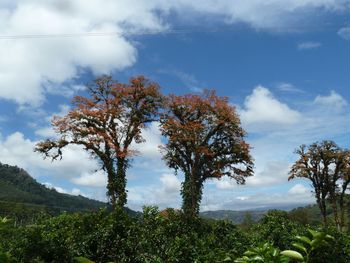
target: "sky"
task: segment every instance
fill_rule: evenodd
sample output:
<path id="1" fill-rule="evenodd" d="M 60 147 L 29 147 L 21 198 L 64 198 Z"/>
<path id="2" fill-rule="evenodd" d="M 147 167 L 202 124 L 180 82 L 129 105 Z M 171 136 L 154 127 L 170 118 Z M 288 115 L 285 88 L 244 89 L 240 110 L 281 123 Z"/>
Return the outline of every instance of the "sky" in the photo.
<path id="1" fill-rule="evenodd" d="M 38 181 L 57 191 L 106 201 L 106 175 L 98 169 L 98 163 L 79 147 L 71 146 L 65 148 L 62 161 L 52 162 L 33 152 L 35 144 L 43 139 L 56 137 L 49 121 L 56 115 L 63 116 L 70 110 L 73 96 L 86 94 L 86 85 L 105 73 L 124 84 L 130 77 L 142 74 L 159 84 L 164 94 L 202 93 L 203 89 L 215 89 L 220 96 L 226 96 L 237 111 L 247 135 L 246 140 L 251 146 L 251 153 L 255 161 L 254 176 L 247 179 L 246 185 L 240 186 L 230 179 L 210 180 L 205 183 L 201 211 L 222 209 L 243 210 L 306 205 L 315 202 L 308 182 L 301 180 L 288 181 L 288 171 L 297 157 L 294 151 L 299 145 L 324 140 L 334 140 L 340 147 L 349 148 L 350 116 L 350 0 L 235 0 L 205 0 L 199 1 L 177 0 L 166 1 L 156 0 L 0 0 L 0 162 L 24 168 Z M 141 153 L 132 162 L 132 167 L 127 171 L 128 207 L 140 211 L 144 205 L 157 205 L 161 208 L 181 206 L 180 188 L 183 177 L 165 166 L 157 147 L 166 141 L 160 133 L 156 122 L 142 132 L 147 143 L 132 146 Z"/>

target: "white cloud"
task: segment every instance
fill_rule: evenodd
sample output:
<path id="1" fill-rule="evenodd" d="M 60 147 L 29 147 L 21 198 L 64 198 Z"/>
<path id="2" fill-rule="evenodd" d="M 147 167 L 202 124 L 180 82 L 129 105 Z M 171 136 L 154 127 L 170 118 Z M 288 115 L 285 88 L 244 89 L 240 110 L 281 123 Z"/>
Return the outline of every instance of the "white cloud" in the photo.
<path id="1" fill-rule="evenodd" d="M 137 50 L 128 33 L 133 32 L 139 33 L 152 31 L 161 32 L 169 27 L 170 14 L 179 14 L 182 18 L 187 17 L 187 22 L 191 23 L 190 19 L 196 20 L 204 17 L 230 24 L 245 23 L 256 29 L 274 30 L 286 32 L 297 30 L 313 17 L 319 17 L 322 13 L 343 11 L 347 9 L 349 2 L 333 0 L 288 0 L 281 2 L 280 0 L 260 1 L 256 0 L 248 1 L 213 0 L 195 1 L 182 0 L 172 1 L 151 0 L 147 1 L 133 0 L 107 0 L 103 1 L 93 0 L 88 1 L 82 0 L 17 0 L 1 2 L 0 7 L 0 35 L 2 36 L 0 48 L 0 97 L 15 101 L 20 104 L 27 104 L 37 106 L 43 103 L 47 92 L 62 94 L 67 96 L 74 87 L 67 87 L 66 83 L 76 79 L 86 70 L 90 69 L 95 74 L 109 73 L 114 70 L 121 70 L 134 64 L 137 59 Z M 119 33 L 101 36 L 77 36 L 84 32 L 105 33 Z M 56 35 L 56 37 L 36 38 L 24 37 L 28 35 Z M 11 36 L 22 36 L 10 40 Z M 70 34 L 78 34 L 73 38 Z"/>
<path id="2" fill-rule="evenodd" d="M 319 95 L 315 98 L 314 103 L 328 108 L 331 109 L 339 109 L 344 108 L 348 104 L 346 100 L 339 94 L 333 90 L 332 90 L 328 96 L 325 96 Z"/>
<path id="3" fill-rule="evenodd" d="M 233 189 L 237 187 L 237 186 L 236 182 L 232 180 L 227 177 L 222 178 L 217 180 L 215 180 L 215 184 L 218 189 L 225 190 Z"/>
<path id="4" fill-rule="evenodd" d="M 322 46 L 323 45 L 319 42 L 312 41 L 308 41 L 306 42 L 302 42 L 297 45 L 297 49 L 300 50 L 305 50 L 316 49 Z"/>
<path id="5" fill-rule="evenodd" d="M 68 191 L 62 188 L 57 186 L 53 186 L 51 183 L 47 182 L 44 182 L 46 183 L 42 183 L 48 188 L 51 189 L 55 189 L 58 193 L 62 193 L 67 194 L 68 192 Z"/>
<path id="6" fill-rule="evenodd" d="M 305 194 L 310 193 L 310 190 L 305 187 L 305 186 L 301 184 L 297 184 L 295 185 L 291 188 L 289 189 L 288 193 L 294 195 L 294 194 L 296 195 L 300 195 L 298 194 L 302 195 Z"/>
<path id="7" fill-rule="evenodd" d="M 163 187 L 162 194 L 171 194 L 180 191 L 181 185 L 181 183 L 179 179 L 173 174 L 162 174 L 160 178 L 160 180 L 162 183 Z"/>
<path id="8" fill-rule="evenodd" d="M 269 161 L 264 164 L 264 168 L 260 171 L 256 171 L 256 173 L 254 176 L 247 178 L 247 186 L 270 186 L 277 185 L 282 183 L 286 183 L 288 178 L 288 174 L 290 166 L 288 162 L 278 161 Z"/>
<path id="9" fill-rule="evenodd" d="M 208 0 L 198 2 L 194 1 L 177 1 L 181 8 L 187 5 L 189 10 L 194 10 L 198 13 L 203 14 L 221 15 L 225 19 L 227 23 L 232 23 L 241 22 L 246 23 L 253 27 L 253 28 L 287 32 L 290 31 L 299 31 L 302 24 L 304 29 L 316 14 L 322 15 L 322 12 L 336 12 L 349 9 L 348 8 L 349 1 L 325 0 L 287 0 L 283 1 L 277 0 L 262 1 L 258 0 L 252 0 L 248 1 L 244 0 L 233 1 L 227 0 L 220 1 Z"/>
<path id="10" fill-rule="evenodd" d="M 60 90 L 59 85 L 80 75 L 79 69 L 89 68 L 96 74 L 108 73 L 115 69 L 122 69 L 131 65 L 135 62 L 137 53 L 133 44 L 120 34 L 101 37 L 62 37 L 27 39 L 2 40 L 0 48 L 0 55 L 2 59 L 0 63 L 0 97 L 13 100 L 21 104 L 39 105 L 44 101 L 45 91 L 45 86 L 53 86 Z M 17 6 L 10 11 L 3 7 L 0 29 L 0 35 L 21 35 L 70 34 L 86 32 L 116 32 L 123 33 L 124 29 L 133 30 L 139 30 L 162 29 L 162 23 L 151 11 L 155 8 L 146 4 L 142 6 L 125 1 L 117 1 L 107 0 L 101 5 L 100 1 L 92 0 L 88 3 L 82 0 L 70 1 L 49 1 L 33 0 L 31 1 L 18 1 Z"/>
<path id="11" fill-rule="evenodd" d="M 91 173 L 91 171 L 95 171 L 98 167 L 96 160 L 90 158 L 89 154 L 80 147 L 72 145 L 66 147 L 63 151 L 63 159 L 60 161 L 51 162 L 48 158 L 44 160 L 40 154 L 33 152 L 36 142 L 25 138 L 23 134 L 19 132 L 16 132 L 0 140 L 0 158 L 1 162 L 11 165 L 16 165 L 29 171 L 30 174 L 35 177 L 39 177 L 43 173 L 47 174 L 48 173 L 54 176 L 71 179 L 71 178 L 78 177 L 85 173 Z"/>
<path id="12" fill-rule="evenodd" d="M 70 191 L 58 186 L 55 186 L 48 182 L 46 182 L 42 184 L 46 186 L 46 187 L 50 189 L 54 189 L 59 193 L 74 195 L 80 195 L 85 196 L 87 195 L 83 194 L 81 190 L 77 188 L 74 188 Z"/>
<path id="13" fill-rule="evenodd" d="M 261 126 L 280 125 L 289 125 L 298 122 L 301 116 L 300 113 L 294 110 L 290 109 L 288 105 L 277 100 L 273 95 L 266 87 L 259 86 L 254 89 L 252 94 L 248 96 L 245 100 L 243 109 L 239 111 L 243 125 L 248 128 L 257 125 L 261 128 Z"/>
<path id="14" fill-rule="evenodd" d="M 280 91 L 289 92 L 296 92 L 301 93 L 304 92 L 300 89 L 299 89 L 292 84 L 290 83 L 284 82 L 280 82 L 282 83 L 278 83 L 277 87 Z"/>
<path id="15" fill-rule="evenodd" d="M 85 196 L 85 194 L 83 194 L 81 190 L 77 188 L 73 188 L 71 192 L 72 195 L 80 195 Z"/>
<path id="16" fill-rule="evenodd" d="M 106 187 L 107 185 L 107 177 L 105 173 L 102 171 L 100 170 L 94 173 L 83 173 L 80 177 L 76 178 L 72 178 L 71 181 L 76 184 L 85 186 L 98 187 Z"/>
<path id="17" fill-rule="evenodd" d="M 218 180 L 213 181 L 217 189 L 226 190 L 243 188 L 254 187 L 270 186 L 282 184 L 287 182 L 289 169 L 289 163 L 284 161 L 274 161 L 260 162 L 260 156 L 257 156 L 260 165 L 255 170 L 254 176 L 248 177 L 246 179 L 246 184 L 243 186 L 237 185 L 236 181 L 231 179 L 227 177 L 224 177 Z"/>
<path id="18" fill-rule="evenodd" d="M 45 121 L 44 126 L 39 128 L 37 126 L 39 125 L 31 123 L 33 124 L 30 125 L 34 126 L 31 128 L 35 128 L 37 129 L 33 132 L 37 135 L 44 138 L 55 138 L 57 135 L 54 129 L 51 125 L 46 127 L 47 123 L 51 123 L 52 120 L 54 116 L 58 116 L 62 117 L 68 114 L 69 109 L 70 111 L 70 106 L 65 104 L 62 104 L 58 106 L 59 110 L 59 111 L 47 116 L 42 120 Z"/>
<path id="19" fill-rule="evenodd" d="M 338 35 L 346 40 L 350 40 L 350 27 L 344 27 L 338 30 Z"/>
<path id="20" fill-rule="evenodd" d="M 137 186 L 128 188 L 128 206 L 134 209 L 139 210 L 145 205 L 156 205 L 163 209 L 167 207 L 179 207 L 180 201 L 180 194 L 181 182 L 178 177 L 173 174 L 164 173 L 159 176 L 159 182 L 146 186 Z"/>
<path id="21" fill-rule="evenodd" d="M 52 138 L 56 136 L 56 133 L 52 127 L 43 127 L 45 128 L 40 128 L 36 130 L 35 129 L 35 134 L 42 137 L 47 138 Z"/>
<path id="22" fill-rule="evenodd" d="M 210 190 L 206 190 L 204 194 L 201 206 L 201 211 L 214 210 L 219 210 L 223 209 L 228 210 L 232 210 L 271 209 L 273 208 L 288 209 L 299 206 L 315 203 L 315 199 L 310 189 L 300 185 L 297 185 L 292 187 L 288 190 L 276 192 L 263 190 L 259 191 L 249 191 L 245 189 L 239 192 L 235 192 L 229 191 L 221 192 Z"/>
<path id="23" fill-rule="evenodd" d="M 159 146 L 163 144 L 161 140 L 162 138 L 161 133 L 159 127 L 159 122 L 152 122 L 151 124 L 146 127 L 142 129 L 141 134 L 143 138 L 144 138 L 146 142 L 138 144 L 137 144 L 133 142 L 131 146 L 131 148 L 137 150 L 140 154 L 141 157 L 144 157 L 148 159 L 154 159 L 159 160 L 161 159 L 161 155 L 159 150 Z"/>

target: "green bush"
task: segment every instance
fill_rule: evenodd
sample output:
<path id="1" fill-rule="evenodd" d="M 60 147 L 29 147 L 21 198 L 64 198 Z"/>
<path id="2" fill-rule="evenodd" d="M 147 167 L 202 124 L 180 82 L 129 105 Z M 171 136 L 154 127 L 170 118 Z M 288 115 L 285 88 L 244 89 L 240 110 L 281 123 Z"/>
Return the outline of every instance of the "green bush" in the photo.
<path id="1" fill-rule="evenodd" d="M 306 227 L 290 220 L 288 216 L 288 213 L 284 211 L 272 210 L 267 213 L 260 221 L 259 223 L 254 226 L 251 230 L 251 234 L 255 244 L 265 243 L 266 241 L 271 243 L 275 246 L 282 250 L 289 249 L 291 248 L 291 243 L 293 242 L 296 235 L 302 235 L 306 233 Z"/>
<path id="2" fill-rule="evenodd" d="M 15 227 L 8 225 L 0 229 L 3 236 L 1 243 L 5 256 L 14 255 L 19 262 L 78 262 L 84 262 L 88 259 L 94 262 L 131 262 L 135 263 L 148 262 L 152 263 L 163 262 L 173 263 L 178 262 L 211 262 L 233 262 L 243 255 L 250 247 L 259 248 L 246 254 L 263 257 L 264 262 L 284 262 L 285 258 L 275 251 L 295 249 L 292 244 L 296 242 L 295 235 L 304 235 L 308 232 L 305 227 L 289 220 L 285 212 L 275 211 L 268 213 L 260 222 L 245 230 L 239 228 L 229 221 L 213 220 L 199 218 L 191 219 L 185 216 L 181 212 L 170 209 L 161 212 L 155 207 L 145 207 L 143 213 L 137 217 L 131 217 L 123 210 L 118 210 L 111 212 L 104 210 L 98 212 L 82 214 L 63 214 L 59 216 L 40 220 L 34 225 Z M 329 229 L 327 234 L 337 237 L 331 247 L 327 247 L 310 252 L 310 262 L 349 262 L 350 248 L 350 239 L 347 235 L 339 233 L 334 229 Z M 303 255 L 303 251 L 297 250 Z M 269 261 L 272 257 L 274 261 Z"/>

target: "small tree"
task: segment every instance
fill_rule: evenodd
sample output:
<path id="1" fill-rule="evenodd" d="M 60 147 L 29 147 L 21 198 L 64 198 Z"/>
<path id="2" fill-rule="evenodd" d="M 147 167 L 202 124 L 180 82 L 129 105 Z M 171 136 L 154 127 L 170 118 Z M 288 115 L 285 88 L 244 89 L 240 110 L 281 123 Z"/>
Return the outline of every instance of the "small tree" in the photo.
<path id="1" fill-rule="evenodd" d="M 335 223 L 339 230 L 344 224 L 344 195 L 350 181 L 349 179 L 350 165 L 350 157 L 349 152 L 341 149 L 332 141 L 324 141 L 320 143 L 314 143 L 307 147 L 303 144 L 296 152 L 300 158 L 293 164 L 288 181 L 297 177 L 301 178 L 305 178 L 311 181 L 314 191 L 317 203 L 320 209 L 324 224 L 327 225 L 327 205 L 326 201 L 329 200 L 334 214 Z M 339 217 L 338 208 L 338 203 L 339 205 L 341 215 Z"/>
<path id="2" fill-rule="evenodd" d="M 74 98 L 73 102 L 74 108 L 64 117 L 54 117 L 52 124 L 60 137 L 55 140 L 46 140 L 37 144 L 35 150 L 54 160 L 58 158 L 62 158 L 62 149 L 68 145 L 72 144 L 81 146 L 99 160 L 102 169 L 106 171 L 108 177 L 107 194 L 112 205 L 124 206 L 127 198 L 126 189 L 126 169 L 128 168 L 130 159 L 136 152 L 131 150 L 130 146 L 133 141 L 140 143 L 144 141 L 141 135 L 141 130 L 146 124 L 155 120 L 158 115 L 158 109 L 162 103 L 162 97 L 159 91 L 159 86 L 142 76 L 131 78 L 129 84 L 122 84 L 115 81 L 109 76 L 104 76 L 95 80 L 95 82 L 88 87 L 90 98 L 78 96 Z"/>
<path id="3" fill-rule="evenodd" d="M 237 184 L 244 184 L 246 177 L 252 175 L 253 162 L 249 152 L 249 145 L 244 141 L 245 131 L 241 128 L 239 118 L 236 113 L 235 108 L 229 105 L 226 97 L 217 97 L 214 91 L 206 91 L 203 96 L 199 96 L 190 94 L 182 96 L 169 95 L 167 103 L 167 107 L 160 120 L 162 134 L 169 140 L 163 148 L 164 157 L 169 167 L 173 168 L 177 171 L 180 170 L 184 173 L 185 179 L 182 185 L 181 193 L 183 200 L 182 207 L 185 213 L 193 217 L 198 215 L 201 198 L 203 185 L 204 181 L 210 178 L 220 178 L 226 175 L 236 180 Z"/>

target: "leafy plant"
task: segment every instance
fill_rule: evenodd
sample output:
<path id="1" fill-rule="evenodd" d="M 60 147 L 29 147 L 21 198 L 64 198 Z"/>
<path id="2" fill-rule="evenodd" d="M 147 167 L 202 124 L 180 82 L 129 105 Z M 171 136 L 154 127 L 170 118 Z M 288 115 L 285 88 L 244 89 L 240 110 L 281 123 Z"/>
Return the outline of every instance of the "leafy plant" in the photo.
<path id="1" fill-rule="evenodd" d="M 334 240 L 334 237 L 333 237 L 329 235 L 324 232 L 315 231 L 315 230 L 308 229 L 309 236 L 296 236 L 297 242 L 293 243 L 292 246 L 303 253 L 305 255 L 304 256 L 298 252 L 297 251 L 289 250 L 285 250 L 281 252 L 281 254 L 291 258 L 302 262 L 307 263 L 309 262 L 310 254 L 311 256 L 312 252 L 323 247 L 329 246 L 329 242 Z"/>
<path id="2" fill-rule="evenodd" d="M 308 236 L 296 236 L 295 239 L 298 240 L 291 245 L 302 252 L 301 253 L 297 251 L 288 249 L 280 252 L 279 248 L 274 247 L 273 245 L 267 242 L 259 246 L 248 249 L 243 255 L 243 257 L 239 258 L 234 261 L 236 263 L 259 262 L 284 263 L 289 262 L 290 259 L 296 261 L 304 263 L 309 263 L 313 252 L 327 246 L 329 246 L 329 242 L 334 240 L 334 238 L 326 233 L 308 229 Z M 230 258 L 226 258 L 225 261 L 230 261 Z"/>
<path id="3" fill-rule="evenodd" d="M 269 243 L 265 243 L 261 245 L 253 248 L 248 249 L 244 254 L 243 257 L 239 258 L 234 261 L 236 263 L 261 262 L 278 263 L 285 263 L 289 262 L 289 261 L 288 257 L 282 254 L 281 254 L 279 249 L 274 247 Z M 227 258 L 226 261 L 228 261 Z"/>

